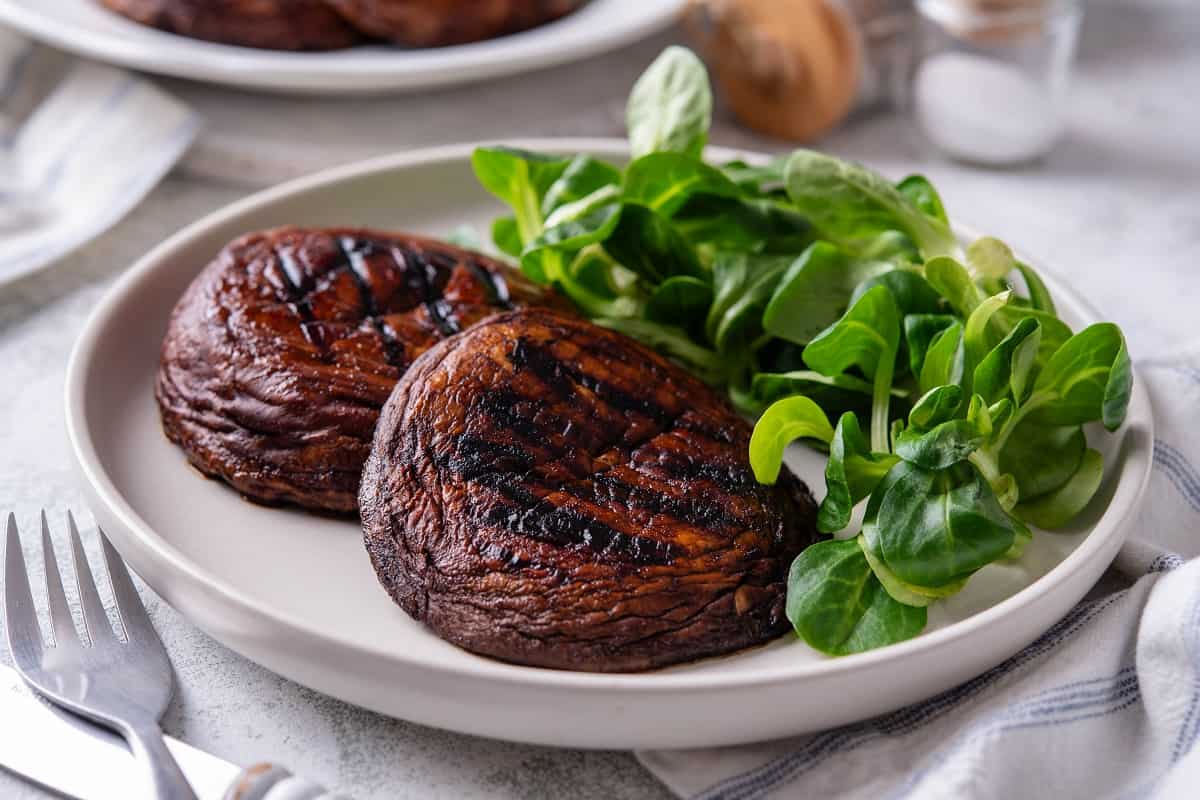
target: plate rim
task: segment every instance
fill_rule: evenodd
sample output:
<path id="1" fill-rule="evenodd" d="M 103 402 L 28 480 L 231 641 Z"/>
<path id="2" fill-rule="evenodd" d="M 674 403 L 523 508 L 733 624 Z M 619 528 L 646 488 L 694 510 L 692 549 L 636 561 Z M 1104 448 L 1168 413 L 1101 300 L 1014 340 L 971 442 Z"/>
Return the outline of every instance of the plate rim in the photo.
<path id="1" fill-rule="evenodd" d="M 79 55 L 119 66 L 171 77 L 267 91 L 305 94 L 403 92 L 471 83 L 579 61 L 631 44 L 667 27 L 680 15 L 687 0 L 653 0 L 645 5 L 643 15 L 613 26 L 593 26 L 585 40 L 560 43 L 554 38 L 554 24 L 569 24 L 570 16 L 535 28 L 479 42 L 435 48 L 396 49 L 396 60 L 337 60 L 337 56 L 353 49 L 306 53 L 245 47 L 189 38 L 153 29 L 143 31 L 156 37 L 128 36 L 91 29 L 78 24 L 63 26 L 61 17 L 37 8 L 26 0 L 0 0 L 0 22 L 39 42 Z M 181 38 L 187 39 L 188 48 L 173 53 L 171 44 Z"/>
<path id="2" fill-rule="evenodd" d="M 1124 460 L 1109 507 L 1123 501 L 1113 514 L 1107 511 L 1078 546 L 1049 571 L 1013 595 L 978 613 L 910 640 L 863 653 L 805 663 L 767 668 L 755 675 L 657 671 L 637 673 L 605 673 L 556 670 L 510 664 L 483 657 L 466 664 L 445 664 L 438 659 L 360 644 L 305 627 L 303 622 L 248 596 L 187 558 L 140 517 L 104 471 L 89 433 L 85 411 L 88 364 L 94 356 L 101 334 L 128 292 L 169 262 L 168 255 L 199 236 L 263 205 L 324 186 L 397 169 L 467 159 L 476 146 L 497 144 L 493 140 L 445 145 L 391 154 L 328 169 L 257 192 L 212 212 L 168 237 L 135 262 L 110 288 L 89 317 L 75 343 L 68 365 L 64 393 L 68 441 L 79 472 L 109 513 L 119 519 L 139 544 L 175 574 L 220 597 L 220 602 L 307 643 L 323 648 L 332 646 L 353 655 L 435 672 L 484 679 L 513 686 L 567 688 L 581 692 L 669 693 L 758 687 L 870 669 L 890 660 L 900 661 L 951 646 L 993 623 L 997 624 L 1038 601 L 1108 546 L 1113 536 L 1122 537 L 1145 495 L 1152 468 L 1151 450 L 1155 424 L 1153 408 L 1135 366 L 1133 404 L 1145 412 L 1146 436 L 1136 438 Z M 505 145 L 533 150 L 595 153 L 601 155 L 624 156 L 628 145 L 623 139 L 562 137 L 506 140 Z M 1099 321 L 1102 317 L 1087 300 L 1068 288 L 1042 261 L 1034 260 L 1054 291 L 1068 295 L 1086 314 Z M 706 155 L 717 158 L 766 158 L 764 154 L 723 147 L 709 147 Z M 974 237 L 973 229 L 955 223 L 957 234 Z"/>

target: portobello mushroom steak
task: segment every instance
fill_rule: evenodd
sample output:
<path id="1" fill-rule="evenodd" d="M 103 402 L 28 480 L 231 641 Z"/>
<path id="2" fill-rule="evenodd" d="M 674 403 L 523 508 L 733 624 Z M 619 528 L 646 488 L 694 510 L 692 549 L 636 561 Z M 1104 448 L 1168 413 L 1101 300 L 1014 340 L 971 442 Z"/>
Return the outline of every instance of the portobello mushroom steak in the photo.
<path id="1" fill-rule="evenodd" d="M 580 5 L 583 0 L 327 0 L 355 26 L 371 36 L 411 46 L 428 47 L 467 43 L 488 39 L 542 25 L 565 15 Z"/>
<path id="2" fill-rule="evenodd" d="M 454 246 L 416 236 L 355 229 L 309 230 L 289 227 L 248 234 L 231 243 L 197 277 L 174 308 L 162 348 L 155 390 L 165 433 L 203 473 L 223 479 L 252 500 L 271 504 L 290 503 L 325 512 L 354 513 L 359 481 L 379 413 L 405 368 L 425 349 L 494 313 L 530 303 L 563 303 L 496 260 Z"/>
<path id="3" fill-rule="evenodd" d="M 365 544 L 381 583 L 403 609 L 451 642 L 478 653 L 519 664 L 574 670 L 635 671 L 721 654 L 767 641 L 789 628 L 784 612 L 788 566 L 815 537 L 815 502 L 807 488 L 785 467 L 774 487 L 757 484 L 748 462 L 749 425 L 707 386 L 650 350 L 618 333 L 547 309 L 533 308 L 497 315 L 427 350 L 408 370 L 383 409 L 359 494 Z"/>
<path id="4" fill-rule="evenodd" d="M 431 47 L 479 41 L 531 28 L 554 20 L 577 8 L 583 0 L 100 0 L 108 8 L 134 21 L 185 36 L 247 47 L 289 50 L 328 50 L 348 47 L 370 38 L 388 40 L 408 46 Z"/>
<path id="5" fill-rule="evenodd" d="M 100 0 L 106 7 L 137 22 L 188 37 L 249 47 L 289 50 L 328 50 L 353 46 L 364 37 L 324 0 Z"/>

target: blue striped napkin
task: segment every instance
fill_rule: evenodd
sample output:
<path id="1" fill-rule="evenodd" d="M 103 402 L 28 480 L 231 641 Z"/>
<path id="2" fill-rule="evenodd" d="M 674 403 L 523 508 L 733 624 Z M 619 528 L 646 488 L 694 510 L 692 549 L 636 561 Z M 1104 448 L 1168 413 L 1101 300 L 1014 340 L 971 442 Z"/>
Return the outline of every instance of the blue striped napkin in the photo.
<path id="1" fill-rule="evenodd" d="M 46 50 L 0 28 L 0 284 L 25 275 L 65 255 L 118 222 L 154 187 L 180 158 L 200 129 L 199 116 L 149 83 L 127 72 L 89 62 L 75 61 L 56 71 L 50 67 L 61 66 Z M 50 73 L 57 79 L 52 87 L 44 86 Z"/>
<path id="2" fill-rule="evenodd" d="M 1138 377 L 1148 385 L 1155 413 L 1154 466 L 1145 507 L 1114 567 L 1136 582 L 1125 590 L 1080 605 L 1027 649 L 977 678 L 932 699 L 862 723 L 782 741 L 724 749 L 639 752 L 638 759 L 679 796 L 709 800 L 759 800 L 786 798 L 997 798 L 1200 798 L 1200 556 L 1200 438 L 1194 428 L 1200 403 L 1200 349 L 1158 360 L 1138 362 Z"/>

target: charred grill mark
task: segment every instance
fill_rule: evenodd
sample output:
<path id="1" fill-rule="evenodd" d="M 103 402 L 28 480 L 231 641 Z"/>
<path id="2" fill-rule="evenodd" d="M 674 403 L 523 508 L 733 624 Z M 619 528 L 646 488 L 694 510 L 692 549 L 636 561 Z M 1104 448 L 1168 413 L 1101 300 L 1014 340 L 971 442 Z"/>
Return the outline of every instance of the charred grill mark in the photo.
<path id="1" fill-rule="evenodd" d="M 380 309 L 370 285 L 365 257 L 374 252 L 374 245 L 370 242 L 359 241 L 347 236 L 337 238 L 338 249 L 343 263 L 354 280 L 359 292 L 368 320 L 380 338 L 383 346 L 385 358 L 389 365 L 398 369 L 404 369 L 405 359 L 403 348 L 380 318 Z"/>
<path id="2" fill-rule="evenodd" d="M 448 308 L 444 301 L 437 296 L 430 271 L 435 268 L 428 262 L 423 254 L 413 249 L 405 249 L 397 245 L 392 247 L 389 252 L 394 261 L 404 274 L 409 286 L 417 293 L 442 336 L 449 336 L 459 332 L 460 328 L 455 320 L 447 315 Z"/>
<path id="3" fill-rule="evenodd" d="M 549 544 L 585 548 L 602 557 L 622 557 L 640 564 L 667 564 L 677 555 L 677 549 L 670 543 L 619 531 L 577 509 L 559 506 L 531 490 L 529 472 L 534 465 L 533 457 L 517 446 L 489 441 L 469 436 L 457 438 L 455 450 L 436 459 L 437 466 L 456 477 L 493 490 L 504 502 L 487 502 L 483 516 L 484 523 Z"/>
<path id="4" fill-rule="evenodd" d="M 315 318 L 311 304 L 305 295 L 304 282 L 304 275 L 291 252 L 275 247 L 272 251 L 280 267 L 280 273 L 285 283 L 288 294 L 288 305 L 300 320 L 300 328 L 307 341 L 311 343 L 324 357 L 328 352 L 328 342 L 324 329 Z"/>
<path id="5" fill-rule="evenodd" d="M 558 546 L 583 548 L 601 557 L 624 558 L 639 564 L 668 564 L 676 557 L 677 548 L 670 543 L 639 535 L 623 533 L 577 509 L 565 506 L 557 506 L 549 499 L 539 498 L 518 482 L 515 475 L 490 475 L 486 481 L 476 481 L 493 489 L 511 504 L 492 504 L 484 514 L 486 523 L 535 540 Z"/>
<path id="6" fill-rule="evenodd" d="M 369 285 L 369 278 L 365 261 L 365 255 L 371 252 L 349 237 L 340 237 L 337 241 L 339 252 L 342 260 L 354 281 L 359 292 L 362 304 L 368 316 L 372 318 L 379 316 L 379 310 L 373 293 Z"/>
<path id="7" fill-rule="evenodd" d="M 468 259 L 465 263 L 475 277 L 477 282 L 483 287 L 490 305 L 510 311 L 513 307 L 510 294 L 507 284 L 501 276 L 493 273 L 472 259 Z"/>
<path id="8" fill-rule="evenodd" d="M 534 467 L 534 457 L 516 445 L 493 442 L 473 436 L 466 435 L 456 438 L 452 452 L 440 452 L 434 454 L 435 464 L 441 469 L 467 480 L 478 480 L 490 474 L 501 474 L 522 473 Z"/>
<path id="9" fill-rule="evenodd" d="M 406 369 L 408 361 L 404 346 L 398 341 L 395 333 L 382 319 L 385 312 L 371 287 L 370 266 L 366 259 L 379 252 L 387 252 L 402 274 L 409 289 L 415 294 L 442 337 L 459 333 L 462 327 L 456 317 L 454 304 L 442 297 L 437 287 L 437 273 L 451 271 L 460 263 L 452 255 L 436 250 L 425 250 L 401 244 L 384 243 L 347 234 L 333 237 L 337 255 L 324 261 L 319 273 L 325 275 L 345 269 L 353 280 L 360 296 L 364 319 L 380 338 L 386 363 L 396 369 Z M 298 317 L 303 334 L 324 356 L 328 354 L 329 338 L 315 315 L 309 294 L 312 282 L 286 245 L 277 245 L 273 249 L 286 296 L 284 300 Z M 489 304 L 499 309 L 512 309 L 512 305 L 507 286 L 502 277 L 493 273 L 472 258 L 463 258 L 462 263 L 468 267 L 486 295 Z"/>
<path id="10" fill-rule="evenodd" d="M 676 423 L 677 429 L 694 433 L 705 437 L 716 442 L 727 445 L 737 443 L 731 429 L 712 424 L 711 420 L 705 418 L 697 414 L 683 414 Z"/>
<path id="11" fill-rule="evenodd" d="M 471 413 L 484 413 L 495 423 L 495 427 L 512 431 L 522 437 L 539 443 L 545 440 L 545 431 L 533 420 L 518 413 L 515 407 L 520 403 L 528 403 L 529 399 L 509 389 L 499 389 L 493 392 L 481 393 L 471 400 Z"/>
<path id="12" fill-rule="evenodd" d="M 296 302 L 302 299 L 305 293 L 305 279 L 304 274 L 295 260 L 291 252 L 275 247 L 273 252 L 281 268 L 282 275 L 287 285 L 291 302 Z"/>
<path id="13" fill-rule="evenodd" d="M 685 481 L 706 480 L 710 481 L 723 491 L 732 494 L 750 493 L 758 491 L 758 485 L 749 469 L 738 465 L 715 463 L 669 451 L 662 451 L 653 463 L 654 467 L 667 475 L 672 480 Z"/>
<path id="14" fill-rule="evenodd" d="M 595 474 L 592 480 L 597 501 L 614 501 L 630 509 L 639 509 L 657 515 L 666 515 L 683 524 L 699 528 L 742 528 L 746 524 L 727 511 L 721 503 L 700 497 L 677 498 L 653 489 L 627 482 L 609 472 Z M 578 486 L 570 489 L 573 493 L 584 487 Z"/>
<path id="15" fill-rule="evenodd" d="M 424 259 L 434 267 L 448 272 L 452 271 L 458 262 L 447 254 L 439 251 L 427 251 L 423 253 Z"/>
<path id="16" fill-rule="evenodd" d="M 581 372 L 578 368 L 560 361 L 550 350 L 524 337 L 519 337 L 514 345 L 510 359 L 516 370 L 529 370 L 543 382 L 548 389 L 564 396 L 571 396 L 576 385 L 586 388 L 603 403 L 622 413 L 635 412 L 665 426 L 673 416 L 649 398 L 637 397 L 611 384 Z"/>

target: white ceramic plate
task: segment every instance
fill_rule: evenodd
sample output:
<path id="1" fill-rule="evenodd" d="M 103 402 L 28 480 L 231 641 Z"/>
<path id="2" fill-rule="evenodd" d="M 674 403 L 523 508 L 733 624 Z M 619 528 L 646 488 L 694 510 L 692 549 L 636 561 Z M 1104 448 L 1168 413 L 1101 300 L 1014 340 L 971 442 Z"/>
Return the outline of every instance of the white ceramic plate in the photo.
<path id="1" fill-rule="evenodd" d="M 652 673 L 616 675 L 554 671 L 509 665 L 470 654 L 440 640 L 405 615 L 380 589 L 363 549 L 357 524 L 250 504 L 222 484 L 201 478 L 162 434 L 151 386 L 169 311 L 195 274 L 229 240 L 246 231 L 277 225 L 365 225 L 443 235 L 461 223 L 485 223 L 499 208 L 475 183 L 468 159 L 472 146 L 453 146 L 378 159 L 302 179 L 238 202 L 171 237 L 130 269 L 96 311 L 77 344 L 69 370 L 66 398 L 69 434 L 93 512 L 125 558 L 161 596 L 211 635 L 264 666 L 324 693 L 394 716 L 455 730 L 506 739 L 572 747 L 671 748 L 721 745 L 771 738 L 853 721 L 917 701 L 969 679 L 1013 654 L 1064 615 L 1091 587 L 1118 551 L 1126 522 L 1137 507 L 1149 472 L 1152 417 L 1146 394 L 1136 383 L 1125 428 L 1113 437 L 1091 433 L 1091 444 L 1103 451 L 1107 470 L 1101 493 L 1073 530 L 1037 534 L 1018 566 L 988 566 L 955 598 L 932 607 L 928 631 L 912 641 L 849 658 L 827 659 L 788 635 L 765 647 Z M 611 140 L 545 140 L 513 143 L 531 149 L 622 157 L 624 143 Z M 1096 318 L 1065 286 L 1047 278 L 1066 321 L 1079 325 Z M 796 447 L 789 461 L 816 490 L 823 488 L 822 458 Z"/>
<path id="2" fill-rule="evenodd" d="M 482 42 L 441 48 L 416 49 L 382 46 L 361 46 L 340 51 L 299 53 L 244 48 L 190 39 L 139 25 L 103 8 L 97 0 L 0 0 L 0 21 L 40 41 L 91 58 L 149 72 L 203 81 L 270 90 L 308 93 L 402 91 L 454 84 L 502 76 L 582 59 L 635 41 L 666 26 L 676 18 L 684 0 L 591 0 L 585 6 L 559 20 L 531 30 Z"/>

